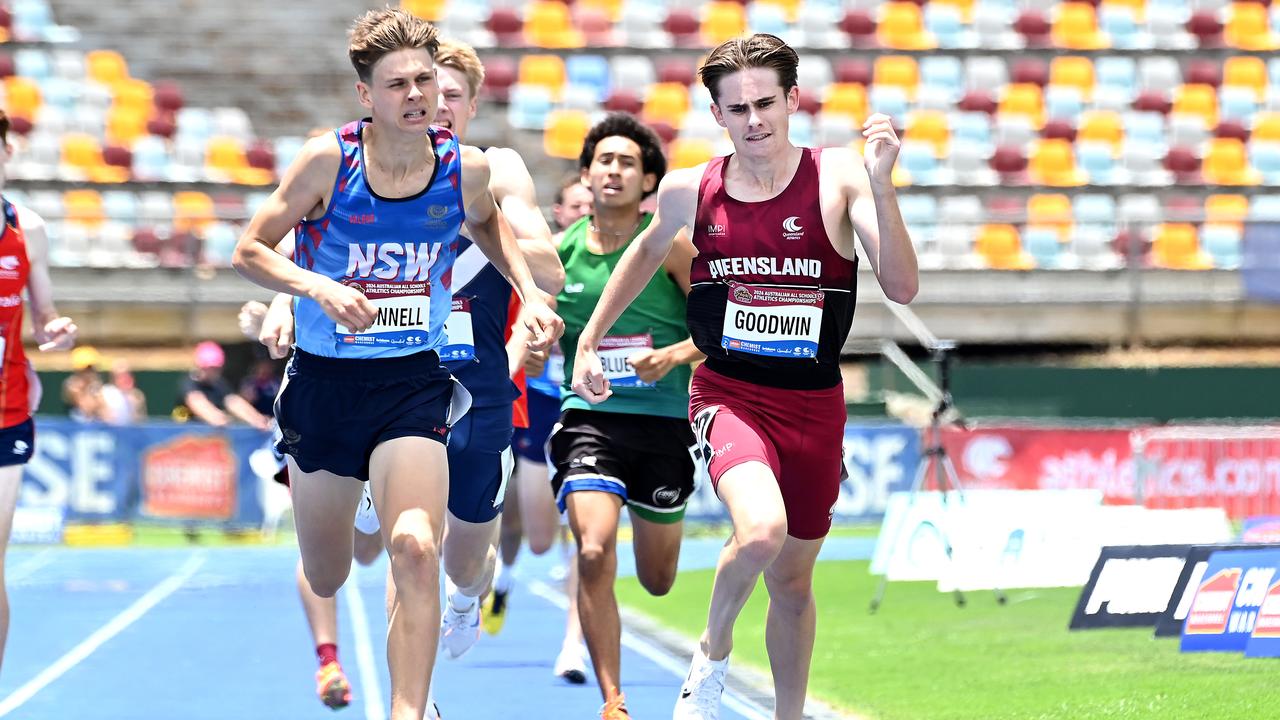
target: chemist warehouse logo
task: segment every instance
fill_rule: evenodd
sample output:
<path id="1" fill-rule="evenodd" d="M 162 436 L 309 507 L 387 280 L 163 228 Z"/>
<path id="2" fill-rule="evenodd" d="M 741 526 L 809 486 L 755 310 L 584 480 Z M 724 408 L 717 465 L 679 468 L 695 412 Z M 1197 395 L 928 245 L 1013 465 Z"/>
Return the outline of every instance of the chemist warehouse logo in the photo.
<path id="1" fill-rule="evenodd" d="M 794 240 L 802 238 L 804 234 L 804 228 L 800 225 L 798 216 L 790 216 L 785 219 L 782 224 L 783 233 L 783 237 L 788 240 Z"/>

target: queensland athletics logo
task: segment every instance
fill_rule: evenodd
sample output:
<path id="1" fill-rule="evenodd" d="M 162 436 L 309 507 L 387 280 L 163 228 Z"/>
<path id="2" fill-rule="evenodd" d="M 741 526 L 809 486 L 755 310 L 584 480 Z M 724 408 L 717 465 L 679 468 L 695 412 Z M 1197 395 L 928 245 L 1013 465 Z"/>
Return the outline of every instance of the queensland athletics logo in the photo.
<path id="1" fill-rule="evenodd" d="M 440 219 L 446 216 L 448 212 L 448 207 L 443 205 L 432 205 L 428 207 L 428 214 L 431 218 Z"/>
<path id="2" fill-rule="evenodd" d="M 785 219 L 782 224 L 783 232 L 783 237 L 788 240 L 793 240 L 801 238 L 804 233 L 804 228 L 798 222 L 800 218 L 797 216 L 790 216 Z"/>
<path id="3" fill-rule="evenodd" d="M 733 289 L 733 294 L 734 300 L 740 303 L 749 303 L 752 301 L 753 297 L 750 289 L 744 286 L 738 286 Z"/>

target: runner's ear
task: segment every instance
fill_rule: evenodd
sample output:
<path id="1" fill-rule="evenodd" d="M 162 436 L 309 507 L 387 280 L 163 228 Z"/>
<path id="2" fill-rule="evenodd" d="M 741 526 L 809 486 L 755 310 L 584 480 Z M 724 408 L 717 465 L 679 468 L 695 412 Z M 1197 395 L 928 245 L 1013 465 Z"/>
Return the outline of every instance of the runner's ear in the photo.
<path id="1" fill-rule="evenodd" d="M 643 187 L 643 191 L 646 195 L 652 192 L 656 186 L 658 181 L 657 174 L 649 173 L 644 176 Z"/>

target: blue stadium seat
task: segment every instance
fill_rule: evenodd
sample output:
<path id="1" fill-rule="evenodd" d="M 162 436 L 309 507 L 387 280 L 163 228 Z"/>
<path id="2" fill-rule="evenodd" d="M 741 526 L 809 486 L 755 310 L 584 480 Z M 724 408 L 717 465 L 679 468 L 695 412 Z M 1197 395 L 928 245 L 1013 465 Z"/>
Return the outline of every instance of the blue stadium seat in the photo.
<path id="1" fill-rule="evenodd" d="M 136 196 L 133 192 L 121 190 L 110 190 L 102 193 L 104 213 L 108 219 L 131 225 L 137 223 L 138 201 Z"/>
<path id="2" fill-rule="evenodd" d="M 949 179 L 934 154 L 933 149 L 928 143 L 914 142 L 904 142 L 899 152 L 898 165 L 907 172 L 913 185 L 931 186 L 945 184 Z"/>
<path id="3" fill-rule="evenodd" d="M 926 98 L 935 97 L 945 106 L 953 105 L 962 95 L 964 90 L 963 69 L 959 59 L 954 56 L 927 56 L 920 59 L 919 65 L 920 83 L 918 94 L 923 104 Z"/>
<path id="4" fill-rule="evenodd" d="M 900 121 L 904 120 L 909 108 L 908 96 L 903 88 L 896 86 L 887 86 L 881 85 L 871 87 L 868 97 L 869 112 L 876 112 L 885 114 Z"/>
<path id="5" fill-rule="evenodd" d="M 1074 125 L 1078 120 L 1084 108 L 1084 102 L 1078 87 L 1050 86 L 1046 89 L 1045 98 L 1046 118 L 1070 121 Z"/>
<path id="6" fill-rule="evenodd" d="M 924 24 L 927 31 L 933 34 L 940 48 L 947 49 L 968 49 L 977 47 L 978 41 L 976 34 L 964 22 L 956 6 L 938 3 L 927 3 L 924 8 Z"/>
<path id="7" fill-rule="evenodd" d="M 1122 6 L 1118 7 L 1103 4 L 1099 16 L 1100 26 L 1103 32 L 1109 35 L 1111 42 L 1111 47 L 1119 49 L 1147 49 L 1153 47 L 1153 39 L 1150 33 L 1139 26 L 1130 8 Z"/>
<path id="8" fill-rule="evenodd" d="M 1251 165 L 1262 174 L 1262 183 L 1266 185 L 1280 185 L 1280 143 L 1270 142 L 1255 142 L 1249 144 L 1249 160 Z"/>
<path id="9" fill-rule="evenodd" d="M 1165 137 L 1164 116 L 1158 113 L 1144 112 L 1126 112 L 1122 118 L 1126 140 L 1130 142 L 1137 142 L 1164 147 L 1166 143 Z M 1162 150 L 1159 155 L 1164 155 Z"/>
<path id="10" fill-rule="evenodd" d="M 753 2 L 747 6 L 747 18 L 748 26 L 752 32 L 772 34 L 792 42 L 795 38 L 790 38 L 791 28 L 781 7 L 772 4 Z"/>
<path id="11" fill-rule="evenodd" d="M 1091 142 L 1082 142 L 1075 145 L 1077 165 L 1087 174 L 1090 184 L 1099 185 L 1115 185 L 1124 184 L 1126 178 L 1124 173 L 1117 166 L 1113 157 L 1111 145 L 1107 143 Z"/>
<path id="12" fill-rule="evenodd" d="M 1022 233 L 1022 242 L 1025 249 L 1034 259 L 1038 267 L 1048 269 L 1057 269 L 1061 266 L 1062 248 L 1057 230 L 1046 227 L 1027 227 Z"/>
<path id="13" fill-rule="evenodd" d="M 20 76 L 26 77 L 39 82 L 47 79 L 53 75 L 52 63 L 48 55 L 43 49 L 31 48 L 22 48 L 15 51 L 13 55 L 15 73 Z"/>
<path id="14" fill-rule="evenodd" d="M 1122 56 L 1109 55 L 1099 57 L 1094 61 L 1095 79 L 1095 91 L 1105 87 L 1113 87 L 1127 92 L 1130 98 L 1136 94 L 1136 64 L 1133 58 Z"/>
<path id="15" fill-rule="evenodd" d="M 553 105 L 549 90 L 543 87 L 517 84 L 513 87 L 508 108 L 508 121 L 512 127 L 525 130 L 543 130 L 546 125 L 547 116 L 551 110 Z"/>
<path id="16" fill-rule="evenodd" d="M 1219 117 L 1223 120 L 1235 120 L 1247 125 L 1251 123 L 1257 110 L 1257 100 L 1252 88 L 1224 86 L 1219 89 L 1218 97 L 1219 103 Z"/>
<path id="17" fill-rule="evenodd" d="M 814 147 L 813 117 L 809 114 L 801 111 L 791 115 L 789 122 L 789 138 L 794 145 L 806 147 Z M 694 110 L 701 116 L 710 116 L 705 110 Z M 689 118 L 687 118 L 681 132 L 690 126 Z"/>
<path id="18" fill-rule="evenodd" d="M 1235 269 L 1240 266 L 1241 258 L 1241 229 L 1237 225 L 1207 224 L 1201 228 L 1200 239 L 1201 247 L 1213 257 L 1215 267 L 1226 269 Z"/>
<path id="19" fill-rule="evenodd" d="M 1249 207 L 1247 219 L 1254 222 L 1280 222 L 1280 195 L 1274 194 L 1265 194 L 1253 197 Z"/>
<path id="20" fill-rule="evenodd" d="M 607 58 L 597 55 L 579 55 L 575 54 L 567 58 L 566 65 L 567 83 L 591 88 L 594 91 L 597 103 L 602 103 L 610 91 L 610 70 Z"/>

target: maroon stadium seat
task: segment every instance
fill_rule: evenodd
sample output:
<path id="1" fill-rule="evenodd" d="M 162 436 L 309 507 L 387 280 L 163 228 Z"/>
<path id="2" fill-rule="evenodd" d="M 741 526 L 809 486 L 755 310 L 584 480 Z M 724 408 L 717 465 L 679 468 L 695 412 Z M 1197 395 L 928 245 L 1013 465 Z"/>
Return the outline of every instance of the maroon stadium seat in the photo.
<path id="1" fill-rule="evenodd" d="M 833 70 L 835 82 L 858 84 L 865 86 L 871 85 L 873 70 L 871 63 L 862 59 L 844 58 L 836 61 Z"/>
<path id="2" fill-rule="evenodd" d="M 693 85 L 697 78 L 697 69 L 693 58 L 668 58 L 657 61 L 657 81 L 678 83 L 685 86 Z"/>
<path id="3" fill-rule="evenodd" d="M 1247 142 L 1249 138 L 1250 132 L 1248 128 L 1239 121 L 1231 120 L 1222 120 L 1214 130 L 1214 136 L 1220 138 L 1232 138 Z"/>
<path id="4" fill-rule="evenodd" d="M 1021 12 L 1013 24 L 1013 29 L 1023 36 L 1028 47 L 1047 47 L 1051 44 L 1050 40 L 1051 26 L 1049 22 L 1041 12 L 1035 9 L 1027 8 Z"/>
<path id="5" fill-rule="evenodd" d="M 1195 58 L 1188 63 L 1184 73 L 1184 83 L 1189 84 L 1203 84 L 1219 88 L 1222 82 L 1222 66 L 1213 59 L 1205 58 Z"/>
<path id="6" fill-rule="evenodd" d="M 1223 24 L 1215 10 L 1202 9 L 1193 13 L 1186 23 L 1186 30 L 1196 37 L 1199 48 L 1219 48 L 1223 46 Z"/>
<path id="7" fill-rule="evenodd" d="M 1038 85 L 1042 88 L 1046 86 L 1049 80 L 1049 66 L 1046 60 L 1038 58 L 1020 58 L 1014 63 L 1011 73 L 1011 83 L 1025 83 Z"/>
<path id="8" fill-rule="evenodd" d="M 485 79 L 482 90 L 487 96 L 499 102 L 505 102 L 509 96 L 511 86 L 515 83 L 518 76 L 518 68 L 515 60 L 508 56 L 494 56 L 485 58 Z"/>
<path id="9" fill-rule="evenodd" d="M 1165 168 L 1174 174 L 1176 182 L 1180 184 L 1199 184 L 1203 182 L 1200 171 L 1201 163 L 1199 159 L 1191 148 L 1183 147 L 1174 147 L 1169 149 L 1164 159 L 1163 164 Z M 1179 198 L 1172 198 L 1166 204 L 1167 208 L 1177 207 L 1182 213 L 1181 217 L 1170 218 L 1174 220 L 1192 221 L 1199 220 L 1200 206 L 1199 201 L 1192 203 L 1179 205 L 1175 202 Z"/>
<path id="10" fill-rule="evenodd" d="M 103 149 L 103 161 L 106 166 L 118 167 L 128 169 L 132 169 L 132 154 L 129 149 L 120 145 L 108 144 Z"/>
<path id="11" fill-rule="evenodd" d="M 1071 122 L 1063 119 L 1048 120 L 1041 131 L 1041 137 L 1048 139 L 1062 139 L 1074 143 L 1077 135 L 1077 130 Z"/>
<path id="12" fill-rule="evenodd" d="M 995 171 L 1000 174 L 1002 182 L 1013 184 L 1025 184 L 1028 161 L 1023 149 L 1019 147 L 1006 145 L 998 147 L 993 154 L 989 166 Z"/>
<path id="13" fill-rule="evenodd" d="M 172 138 L 176 131 L 176 123 L 173 115 L 166 113 L 158 113 L 147 122 L 146 129 L 149 134 L 154 135 L 168 139 Z"/>
<path id="14" fill-rule="evenodd" d="M 868 47 L 876 45 L 875 35 L 876 25 L 875 21 L 867 11 L 855 8 L 850 8 L 846 12 L 837 26 L 849 37 L 851 44 L 855 47 Z"/>
<path id="15" fill-rule="evenodd" d="M 682 47 L 695 47 L 701 44 L 700 30 L 701 24 L 696 14 L 691 10 L 684 8 L 671 8 L 662 24 L 662 28 L 671 35 L 673 43 Z"/>
<path id="16" fill-rule="evenodd" d="M 512 8 L 492 8 L 489 18 L 485 21 L 485 27 L 495 35 L 495 40 L 499 46 L 524 46 L 523 27 L 523 21 L 518 11 Z"/>
<path id="17" fill-rule="evenodd" d="M 154 86 L 154 103 L 157 109 L 167 112 L 175 113 L 184 107 L 185 99 L 181 86 L 173 81 L 158 81 Z"/>
<path id="18" fill-rule="evenodd" d="M 5 52 L 6 53 L 0 53 L 0 77 L 9 77 L 15 75 L 15 64 L 13 58 L 9 53 Z"/>
<path id="19" fill-rule="evenodd" d="M 1148 90 L 1139 94 L 1134 101 L 1132 106 L 1134 110 L 1145 112 L 1156 112 L 1167 115 L 1171 108 L 1171 101 L 1168 95 L 1165 91 L 1157 90 Z"/>
<path id="20" fill-rule="evenodd" d="M 246 160 L 249 166 L 253 168 L 266 170 L 274 172 L 276 164 L 276 158 L 272 144 L 266 141 L 258 140 L 251 144 L 246 153 Z"/>
<path id="21" fill-rule="evenodd" d="M 957 109 L 968 112 L 981 112 L 991 115 L 996 112 L 998 105 L 991 95 L 987 90 L 979 89 L 974 89 L 967 92 L 957 104 Z"/>
<path id="22" fill-rule="evenodd" d="M 643 110 L 643 102 L 635 93 L 627 89 L 615 88 L 606 99 L 603 105 L 605 110 L 612 112 L 624 112 L 637 115 Z"/>

